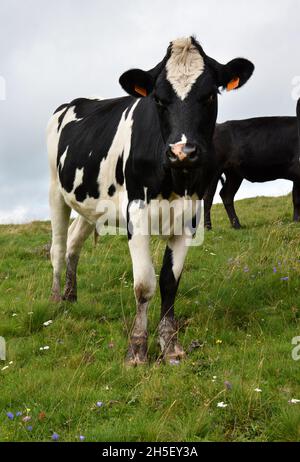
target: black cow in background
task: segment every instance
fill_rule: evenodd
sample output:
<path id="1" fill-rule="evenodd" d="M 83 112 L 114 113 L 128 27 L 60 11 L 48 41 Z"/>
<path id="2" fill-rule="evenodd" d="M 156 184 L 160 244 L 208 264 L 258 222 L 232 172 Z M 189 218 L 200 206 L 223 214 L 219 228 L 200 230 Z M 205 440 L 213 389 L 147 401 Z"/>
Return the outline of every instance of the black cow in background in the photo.
<path id="1" fill-rule="evenodd" d="M 214 143 L 218 167 L 214 178 L 206 192 L 204 204 L 205 212 L 205 225 L 208 230 L 212 228 L 210 212 L 219 179 L 223 184 L 220 195 L 233 228 L 238 230 L 241 226 L 234 207 L 234 198 L 243 180 L 246 179 L 251 182 L 263 182 L 281 179 L 293 180 L 293 189 L 294 221 L 300 221 L 300 163 L 299 159 L 300 151 L 299 143 L 300 129 L 300 99 L 297 106 L 298 125 L 296 117 L 264 117 L 225 122 L 216 126 L 214 137 Z M 221 178 L 223 173 L 226 179 Z"/>

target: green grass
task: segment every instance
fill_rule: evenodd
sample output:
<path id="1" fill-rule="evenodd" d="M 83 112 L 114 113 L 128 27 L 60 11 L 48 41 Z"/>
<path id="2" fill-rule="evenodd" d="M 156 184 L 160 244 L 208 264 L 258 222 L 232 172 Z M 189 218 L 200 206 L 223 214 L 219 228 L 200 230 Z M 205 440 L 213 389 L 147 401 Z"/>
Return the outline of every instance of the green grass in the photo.
<path id="1" fill-rule="evenodd" d="M 0 362 L 0 369 L 8 364 L 8 369 L 0 370 L 0 441 L 49 441 L 53 432 L 59 433 L 61 441 L 77 441 L 80 434 L 91 441 L 300 441 L 300 404 L 288 404 L 291 398 L 300 398 L 300 361 L 292 361 L 292 338 L 300 335 L 300 225 L 291 223 L 291 197 L 261 198 L 237 202 L 237 211 L 245 228 L 237 232 L 230 228 L 222 206 L 214 206 L 212 215 L 214 230 L 206 234 L 203 246 L 192 248 L 189 252 L 177 299 L 176 314 L 181 326 L 180 340 L 186 350 L 195 339 L 202 345 L 192 351 L 180 366 L 159 364 L 156 334 L 159 317 L 159 293 L 154 298 L 149 312 L 150 332 L 150 365 L 129 370 L 123 363 L 130 328 L 135 312 L 130 258 L 125 237 L 102 237 L 97 246 L 89 239 L 82 253 L 79 269 L 79 303 L 56 305 L 50 302 L 51 266 L 41 247 L 50 241 L 50 223 L 35 223 L 19 226 L 0 226 L 0 333 L 7 341 L 7 362 Z M 156 239 L 153 243 L 154 262 L 158 273 L 165 243 Z M 9 420 L 5 413 L 19 411 L 31 416 L 31 421 L 25 424 L 20 417 Z M 44 328 L 43 322 L 53 319 L 53 325 Z M 101 409 L 96 407 L 97 400 L 106 403 Z M 221 400 L 227 404 L 226 408 L 216 407 Z M 232 390 L 226 388 L 224 381 L 230 382 Z M 50 350 L 40 351 L 40 347 L 47 345 Z M 46 417 L 38 418 L 42 411 Z M 280 280 L 288 275 L 288 281 Z M 259 386 L 261 393 L 254 391 Z"/>

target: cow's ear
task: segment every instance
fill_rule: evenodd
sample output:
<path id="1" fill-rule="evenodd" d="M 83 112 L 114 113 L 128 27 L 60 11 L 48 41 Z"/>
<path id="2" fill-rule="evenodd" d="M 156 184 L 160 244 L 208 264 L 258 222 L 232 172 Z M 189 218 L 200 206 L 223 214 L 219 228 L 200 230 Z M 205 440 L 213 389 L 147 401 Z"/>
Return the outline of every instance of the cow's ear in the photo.
<path id="1" fill-rule="evenodd" d="M 245 59 L 241 58 L 237 58 L 222 66 L 219 70 L 219 86 L 221 86 L 229 91 L 239 88 L 246 83 L 253 73 L 254 67 L 253 63 Z"/>
<path id="2" fill-rule="evenodd" d="M 154 87 L 155 80 L 150 73 L 139 69 L 132 69 L 127 71 L 120 77 L 119 82 L 122 88 L 130 95 L 138 98 L 148 96 L 152 91 Z"/>

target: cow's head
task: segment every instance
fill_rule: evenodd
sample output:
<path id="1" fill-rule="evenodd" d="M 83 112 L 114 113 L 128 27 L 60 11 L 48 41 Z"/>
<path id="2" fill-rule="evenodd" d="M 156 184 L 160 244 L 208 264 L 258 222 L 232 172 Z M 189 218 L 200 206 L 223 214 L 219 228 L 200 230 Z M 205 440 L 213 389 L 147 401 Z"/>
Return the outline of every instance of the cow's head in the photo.
<path id="1" fill-rule="evenodd" d="M 212 145 L 212 139 L 217 116 L 219 88 L 235 89 L 244 85 L 253 73 L 254 65 L 249 61 L 241 58 L 235 59 L 224 65 L 207 56 L 198 42 L 192 37 L 178 39 L 170 43 L 165 58 L 154 68 L 149 71 L 145 71 L 138 69 L 132 69 L 124 73 L 120 78 L 120 84 L 127 93 L 138 98 L 146 97 L 151 99 L 155 105 L 158 112 L 163 140 L 166 145 L 166 151 L 167 157 L 172 167 L 189 169 L 200 165 L 206 161 Z"/>

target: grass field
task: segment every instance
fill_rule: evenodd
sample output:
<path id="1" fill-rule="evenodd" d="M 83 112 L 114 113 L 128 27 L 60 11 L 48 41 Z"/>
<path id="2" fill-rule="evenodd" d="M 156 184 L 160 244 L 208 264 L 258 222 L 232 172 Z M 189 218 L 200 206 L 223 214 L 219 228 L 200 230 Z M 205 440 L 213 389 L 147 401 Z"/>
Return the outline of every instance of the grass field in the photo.
<path id="1" fill-rule="evenodd" d="M 50 441 L 55 433 L 62 441 L 95 441 L 300 441 L 300 403 L 292 404 L 289 400 L 300 399 L 300 362 L 292 359 L 292 338 L 300 335 L 300 225 L 291 223 L 291 197 L 261 198 L 237 202 L 237 211 L 245 228 L 240 231 L 231 230 L 222 205 L 213 207 L 213 231 L 206 233 L 204 245 L 190 249 L 177 300 L 176 313 L 181 327 L 179 339 L 189 353 L 186 360 L 179 365 L 159 364 L 156 333 L 160 307 L 159 292 L 154 298 L 149 312 L 150 330 L 150 365 L 139 368 L 127 369 L 123 362 L 130 328 L 135 312 L 131 268 L 126 238 L 104 236 L 94 247 L 92 238 L 86 243 L 79 266 L 79 303 L 56 305 L 50 302 L 51 266 L 43 247 L 50 239 L 50 224 L 42 222 L 25 225 L 0 227 L 0 333 L 7 340 L 7 361 L 0 361 L 0 441 Z M 153 253 L 158 274 L 164 247 L 163 241 L 153 240 Z M 46 327 L 42 324 L 49 320 L 54 322 Z M 227 407 L 217 407 L 221 401 Z"/>

